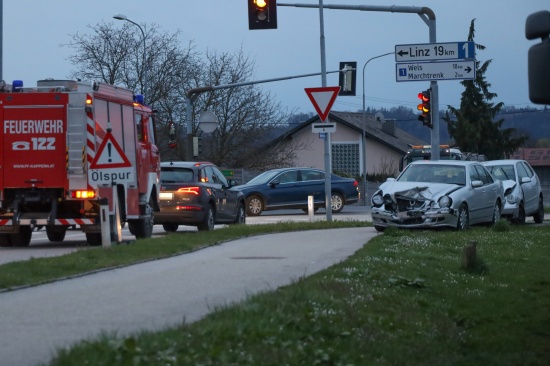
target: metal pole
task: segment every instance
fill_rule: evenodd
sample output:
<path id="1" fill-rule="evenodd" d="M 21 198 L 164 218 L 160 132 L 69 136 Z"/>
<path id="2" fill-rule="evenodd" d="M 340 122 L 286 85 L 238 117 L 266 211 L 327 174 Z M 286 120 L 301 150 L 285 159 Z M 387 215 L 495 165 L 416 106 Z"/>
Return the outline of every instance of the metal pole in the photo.
<path id="1" fill-rule="evenodd" d="M 331 177 L 331 133 L 325 133 L 324 146 L 324 159 L 325 181 L 325 198 L 326 220 L 331 223 L 332 220 L 332 211 Z M 324 27 L 323 4 L 323 0 L 319 0 L 320 33 L 321 68 L 322 76 L 322 86 L 326 88 L 326 55 L 325 44 Z"/>
<path id="2" fill-rule="evenodd" d="M 311 74 L 306 74 L 267 79 L 261 80 L 237 83 L 202 87 L 190 89 L 186 94 L 186 142 L 187 140 L 186 158 L 191 160 L 193 149 L 192 151 L 193 132 L 192 109 L 193 102 L 201 93 L 230 88 L 246 86 L 270 82 L 280 81 L 321 75 L 323 73 L 309 73 Z M 341 70 L 334 71 L 324 72 L 326 73 L 338 73 L 343 71 Z"/>
<path id="3" fill-rule="evenodd" d="M 337 5 L 328 4 L 323 7 L 327 9 L 352 10 L 379 12 L 404 13 L 416 13 L 426 23 L 429 28 L 429 43 L 436 43 L 436 16 L 432 9 L 427 7 L 407 6 L 398 6 L 394 5 L 388 6 L 366 5 Z M 431 152 L 431 160 L 440 160 L 439 137 L 439 109 L 438 86 L 437 81 L 431 81 L 432 95 L 432 108 L 435 113 L 432 112 L 432 119 L 433 127 L 431 133 L 431 143 L 432 147 Z M 307 8 L 316 8 L 319 6 L 312 4 L 302 4 L 278 3 L 277 6 L 283 6 Z"/>
<path id="4" fill-rule="evenodd" d="M 362 116 L 362 135 L 363 151 L 362 155 L 363 159 L 364 188 L 364 193 L 363 202 L 366 207 L 367 204 L 367 186 L 368 188 L 367 179 L 367 167 L 366 160 L 367 156 L 366 149 L 366 117 L 365 94 L 365 69 L 367 65 L 370 61 L 387 55 L 394 54 L 394 52 L 391 52 L 373 57 L 366 61 L 363 67 L 362 76 L 362 99 L 363 103 Z"/>
<path id="5" fill-rule="evenodd" d="M 129 19 L 124 15 L 120 14 L 116 14 L 118 15 L 113 16 L 114 19 L 127 21 L 137 26 L 140 30 L 142 34 L 143 48 L 143 53 L 142 70 L 143 74 L 142 87 L 142 91 L 144 103 L 145 105 L 147 98 L 146 99 L 147 94 L 148 74 L 146 64 L 147 57 L 146 56 L 146 38 L 145 33 L 142 27 L 137 23 Z"/>

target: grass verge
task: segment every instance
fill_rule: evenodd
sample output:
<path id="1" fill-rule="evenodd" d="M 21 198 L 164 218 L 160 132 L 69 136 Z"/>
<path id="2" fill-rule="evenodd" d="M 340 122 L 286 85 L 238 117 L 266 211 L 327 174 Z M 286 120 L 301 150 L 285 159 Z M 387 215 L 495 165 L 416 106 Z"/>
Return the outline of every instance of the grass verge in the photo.
<path id="1" fill-rule="evenodd" d="M 386 230 L 345 262 L 271 292 L 255 295 L 240 303 L 215 310 L 212 314 L 198 322 L 180 325 L 162 332 L 146 332 L 123 338 L 106 335 L 94 341 L 81 342 L 67 351 L 61 351 L 52 365 L 325 365 L 547 365 L 550 358 L 550 270 L 549 226 L 513 226 L 500 223 L 494 228 L 474 228 L 466 232 Z M 470 266 L 462 266 L 464 247 L 476 243 L 476 256 Z"/>

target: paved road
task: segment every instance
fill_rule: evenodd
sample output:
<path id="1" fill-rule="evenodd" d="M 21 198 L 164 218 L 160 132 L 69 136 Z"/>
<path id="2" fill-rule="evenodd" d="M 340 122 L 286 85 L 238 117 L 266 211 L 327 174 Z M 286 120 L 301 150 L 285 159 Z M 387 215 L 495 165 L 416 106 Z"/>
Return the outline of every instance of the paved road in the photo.
<path id="1" fill-rule="evenodd" d="M 145 329 L 156 330 L 185 321 L 192 322 L 202 317 L 215 307 L 239 301 L 254 293 L 275 289 L 304 276 L 310 275 L 343 260 L 360 248 L 377 233 L 373 228 L 358 228 L 336 229 L 274 234 L 244 238 L 191 253 L 39 286 L 8 292 L 0 293 L 0 365 L 35 365 L 49 360 L 56 349 L 69 346 L 79 340 L 96 336 L 103 331 L 125 334 Z"/>
<path id="2" fill-rule="evenodd" d="M 0 264 L 16 261 L 27 260 L 31 258 L 60 256 L 74 251 L 90 249 L 86 241 L 85 234 L 78 229 L 67 231 L 65 239 L 62 243 L 51 243 L 47 238 L 46 231 L 43 229 L 38 231 L 34 231 L 32 237 L 30 247 L 0 247 Z M 281 210 L 265 212 L 261 216 L 255 217 L 247 217 L 247 224 L 266 224 L 270 223 L 291 221 L 300 222 L 307 222 L 310 220 L 309 216 L 300 210 Z M 346 206 L 340 214 L 333 214 L 333 220 L 343 220 L 372 221 L 369 214 L 370 207 L 354 205 L 352 206 Z M 326 220 L 326 212 L 321 209 L 313 216 L 313 221 Z M 123 229 L 123 241 L 131 241 L 136 239 L 129 232 L 127 226 Z M 161 225 L 154 226 L 154 236 L 161 236 L 166 234 Z M 178 231 L 197 231 L 196 227 L 180 226 Z M 216 228 L 221 228 L 225 225 L 217 225 Z"/>

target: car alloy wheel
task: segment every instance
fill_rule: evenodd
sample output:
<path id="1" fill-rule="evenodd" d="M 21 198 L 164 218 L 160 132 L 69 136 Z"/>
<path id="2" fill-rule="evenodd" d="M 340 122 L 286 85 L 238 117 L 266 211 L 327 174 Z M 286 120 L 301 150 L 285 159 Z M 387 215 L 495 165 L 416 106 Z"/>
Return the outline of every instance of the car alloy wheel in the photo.
<path id="1" fill-rule="evenodd" d="M 214 229 L 215 221 L 215 214 L 214 210 L 211 205 L 208 205 L 206 211 L 204 219 L 197 227 L 199 231 L 209 231 Z"/>
<path id="2" fill-rule="evenodd" d="M 342 195 L 338 193 L 332 193 L 331 200 L 331 208 L 333 213 L 337 213 L 341 212 L 344 206 L 344 201 Z"/>
<path id="3" fill-rule="evenodd" d="M 263 204 L 261 198 L 257 196 L 253 196 L 248 199 L 247 210 L 247 214 L 250 216 L 257 216 L 261 214 L 263 210 Z"/>
<path id="4" fill-rule="evenodd" d="M 468 229 L 469 225 L 469 215 L 467 205 L 463 203 L 459 208 L 458 215 L 457 226 L 457 230 L 463 231 L 464 230 Z"/>

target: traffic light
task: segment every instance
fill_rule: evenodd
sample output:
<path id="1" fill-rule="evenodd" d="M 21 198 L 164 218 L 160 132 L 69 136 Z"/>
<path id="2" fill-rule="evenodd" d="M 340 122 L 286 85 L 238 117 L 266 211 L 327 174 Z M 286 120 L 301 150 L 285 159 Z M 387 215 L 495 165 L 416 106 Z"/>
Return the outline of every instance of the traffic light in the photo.
<path id="1" fill-rule="evenodd" d="M 277 29 L 277 9 L 276 0 L 248 0 L 248 8 L 249 28 L 250 30 L 267 29 Z"/>
<path id="2" fill-rule="evenodd" d="M 429 90 L 423 91 L 418 94 L 418 98 L 421 99 L 421 103 L 416 108 L 423 113 L 417 119 L 422 122 L 426 127 L 433 128 L 431 117 L 431 87 Z"/>
<path id="3" fill-rule="evenodd" d="M 340 96 L 356 96 L 356 76 L 357 62 L 340 62 L 339 65 L 340 72 L 339 75 L 339 80 L 340 92 L 337 94 Z"/>

